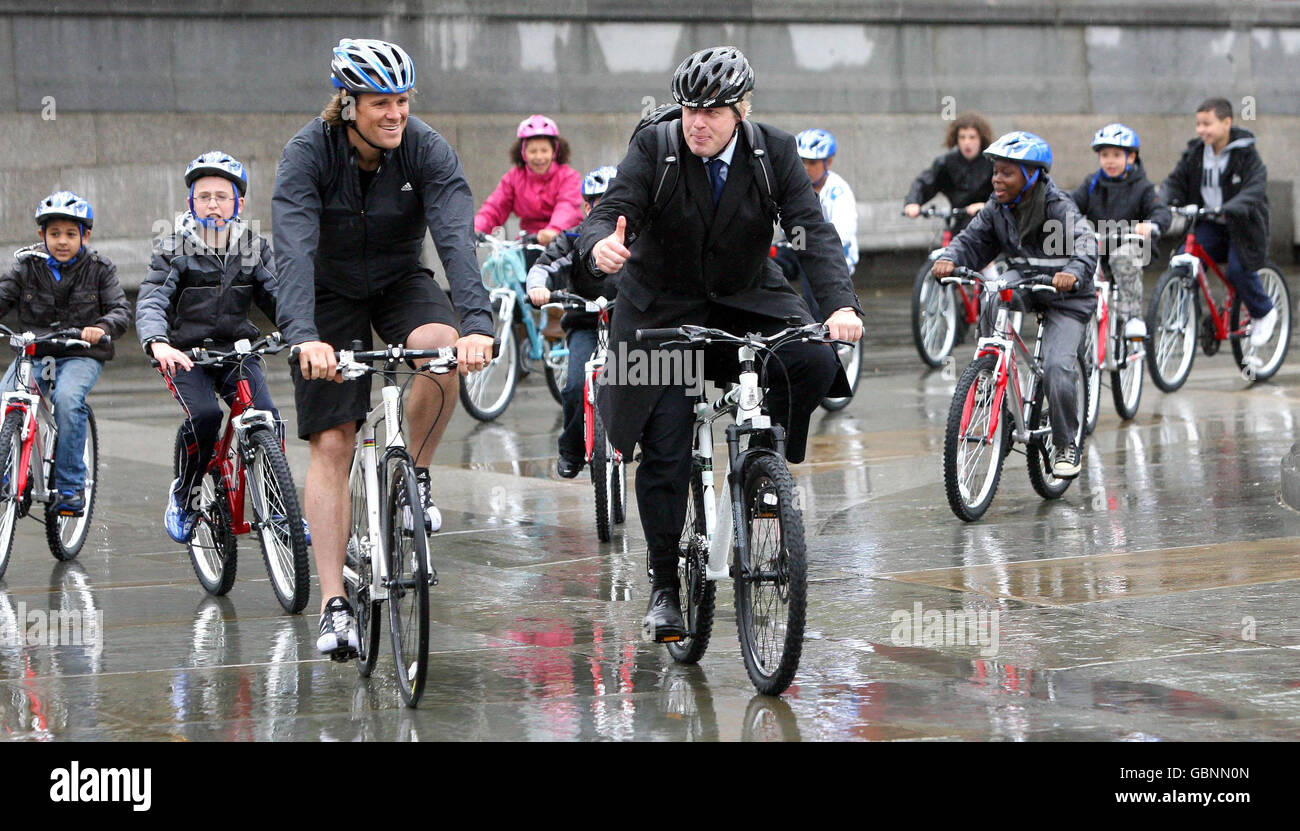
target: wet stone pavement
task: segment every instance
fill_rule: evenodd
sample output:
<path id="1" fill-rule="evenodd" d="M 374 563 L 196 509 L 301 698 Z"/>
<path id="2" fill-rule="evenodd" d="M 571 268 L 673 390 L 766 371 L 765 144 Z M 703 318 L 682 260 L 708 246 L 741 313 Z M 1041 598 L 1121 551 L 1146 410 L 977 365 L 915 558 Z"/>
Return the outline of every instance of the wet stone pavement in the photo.
<path id="1" fill-rule="evenodd" d="M 434 462 L 443 522 L 433 553 L 441 581 L 433 590 L 429 687 L 418 711 L 401 707 L 385 628 L 379 665 L 369 681 L 314 654 L 318 587 L 304 616 L 281 613 L 254 540 L 240 538 L 238 581 L 224 599 L 205 596 L 182 549 L 164 536 L 161 520 L 179 411 L 130 338 L 92 395 L 100 435 L 100 484 L 91 538 L 75 562 L 55 563 L 36 519 L 21 519 L 0 598 L 0 722 L 8 739 L 109 740 L 293 739 L 298 740 L 680 740 L 1023 739 L 1233 740 L 1300 739 L 1300 516 L 1278 504 L 1279 461 L 1295 441 L 1300 357 L 1294 354 L 1273 381 L 1249 387 L 1233 370 L 1230 355 L 1199 356 L 1184 390 L 1168 396 L 1147 382 L 1137 420 L 1121 425 L 1104 388 L 1101 421 L 1086 451 L 1084 472 L 1060 501 L 1044 502 L 1030 489 L 1021 454 L 1009 456 L 995 501 L 982 522 L 963 524 L 947 508 L 941 477 L 942 433 L 954 383 L 953 373 L 924 371 L 911 344 L 905 293 L 865 291 L 872 317 L 861 392 L 845 411 L 815 415 L 809 460 L 794 471 L 803 494 L 810 561 L 808 634 L 796 683 L 780 699 L 754 695 L 735 637 L 731 583 L 722 582 L 712 645 L 699 666 L 676 666 L 663 649 L 638 641 L 646 597 L 644 547 L 635 508 L 610 545 L 597 543 L 588 475 L 566 482 L 553 474 L 553 441 L 561 418 L 540 377 L 528 378 L 500 421 L 481 425 L 459 411 Z M 103 615 L 101 644 L 27 645 L 11 634 L 34 613 L 73 611 Z M 931 625 L 936 615 L 960 611 L 985 624 L 975 642 Z M 292 393 L 283 364 L 274 359 L 272 394 L 292 424 Z M 306 471 L 306 445 L 291 438 L 289 454 L 299 485 Z"/>

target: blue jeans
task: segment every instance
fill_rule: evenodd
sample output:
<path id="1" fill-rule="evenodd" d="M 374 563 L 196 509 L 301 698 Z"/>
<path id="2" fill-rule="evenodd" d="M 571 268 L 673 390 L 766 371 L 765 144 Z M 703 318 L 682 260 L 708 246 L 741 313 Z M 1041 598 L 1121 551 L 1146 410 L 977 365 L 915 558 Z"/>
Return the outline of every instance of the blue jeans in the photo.
<path id="1" fill-rule="evenodd" d="M 591 359 L 597 344 L 597 331 L 589 329 L 575 329 L 568 334 L 567 341 L 569 350 L 568 369 L 565 386 L 562 392 L 563 406 L 563 429 L 558 440 L 558 454 L 570 460 L 583 460 L 585 455 L 584 412 L 584 364 Z"/>
<path id="2" fill-rule="evenodd" d="M 52 393 L 48 377 L 49 359 L 37 359 L 32 368 L 43 395 L 52 403 L 58 435 L 55 449 L 53 483 L 54 488 L 64 493 L 83 490 L 86 473 L 83 455 L 89 409 L 85 398 L 96 382 L 103 368 L 102 362 L 90 357 L 54 358 L 54 383 Z M 0 385 L 6 392 L 15 388 L 16 361 L 7 371 Z"/>
<path id="3" fill-rule="evenodd" d="M 1226 225 L 1204 220 L 1195 227 L 1195 236 L 1198 243 L 1215 262 L 1228 262 L 1226 275 L 1254 319 L 1263 318 L 1273 307 L 1273 303 L 1263 288 L 1257 272 L 1246 272 L 1242 266 L 1236 250 L 1231 244 Z"/>

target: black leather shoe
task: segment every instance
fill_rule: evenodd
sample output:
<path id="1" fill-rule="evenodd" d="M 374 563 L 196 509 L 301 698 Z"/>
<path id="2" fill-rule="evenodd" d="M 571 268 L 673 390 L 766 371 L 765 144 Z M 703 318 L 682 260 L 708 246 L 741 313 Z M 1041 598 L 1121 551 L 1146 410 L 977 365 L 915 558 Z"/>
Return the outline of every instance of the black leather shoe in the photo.
<path id="1" fill-rule="evenodd" d="M 643 640 L 657 642 L 671 642 L 680 641 L 685 635 L 685 624 L 681 613 L 677 587 L 667 587 L 653 590 L 643 623 Z"/>
<path id="2" fill-rule="evenodd" d="M 556 470 L 559 476 L 566 479 L 572 479 L 576 477 L 581 470 L 584 464 L 582 460 L 574 460 L 561 455 L 557 457 Z"/>

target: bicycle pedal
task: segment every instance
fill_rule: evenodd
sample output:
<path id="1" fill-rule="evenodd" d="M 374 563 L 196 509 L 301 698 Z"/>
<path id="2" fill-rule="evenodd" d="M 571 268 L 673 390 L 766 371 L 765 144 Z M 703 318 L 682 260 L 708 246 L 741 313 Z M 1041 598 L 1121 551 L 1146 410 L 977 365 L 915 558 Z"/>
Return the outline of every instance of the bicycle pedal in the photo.
<path id="1" fill-rule="evenodd" d="M 345 663 L 355 658 L 359 658 L 359 651 L 351 649 L 342 649 L 329 654 L 331 661 L 338 663 Z"/>

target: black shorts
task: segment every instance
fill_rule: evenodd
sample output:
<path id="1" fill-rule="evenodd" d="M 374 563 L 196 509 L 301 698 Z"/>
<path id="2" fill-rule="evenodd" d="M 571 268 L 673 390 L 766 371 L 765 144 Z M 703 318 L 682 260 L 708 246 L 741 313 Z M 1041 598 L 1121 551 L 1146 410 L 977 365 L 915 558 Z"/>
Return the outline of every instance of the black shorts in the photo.
<path id="1" fill-rule="evenodd" d="M 339 349 L 350 349 L 354 340 L 361 341 L 367 350 L 373 348 L 372 327 L 384 345 L 404 343 L 412 331 L 425 324 L 440 323 L 459 330 L 460 322 L 446 294 L 427 269 L 420 269 L 383 290 L 363 299 L 345 297 L 317 286 L 315 302 L 315 321 L 320 339 Z M 371 375 L 341 383 L 324 380 L 305 381 L 296 361 L 291 366 L 297 412 L 297 433 L 305 441 L 313 434 L 350 422 L 361 423 L 370 409 Z"/>

